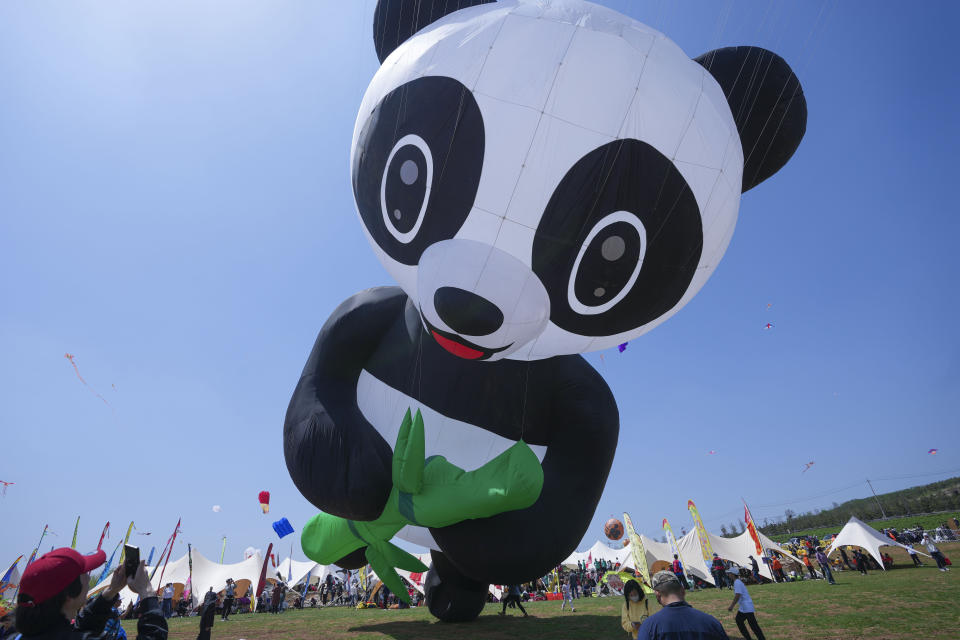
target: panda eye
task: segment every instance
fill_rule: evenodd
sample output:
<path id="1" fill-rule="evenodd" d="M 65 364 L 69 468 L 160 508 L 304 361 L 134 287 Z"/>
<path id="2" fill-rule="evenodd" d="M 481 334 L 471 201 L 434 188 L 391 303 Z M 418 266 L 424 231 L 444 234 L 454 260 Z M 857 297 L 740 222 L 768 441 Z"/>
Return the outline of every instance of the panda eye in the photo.
<path id="1" fill-rule="evenodd" d="M 551 321 L 561 329 L 583 336 L 611 336 L 639 328 L 670 312 L 684 296 L 695 274 L 703 248 L 703 228 L 697 200 L 672 160 L 647 143 L 633 138 L 610 142 L 587 153 L 568 170 L 555 189 L 541 217 L 533 242 L 532 267 L 550 295 Z"/>
<path id="2" fill-rule="evenodd" d="M 456 79 L 439 76 L 424 76 L 401 85 L 387 94 L 361 121 L 353 152 L 352 179 L 357 210 L 371 240 L 391 259 L 405 265 L 417 265 L 423 252 L 434 243 L 455 237 L 472 211 L 483 168 L 485 135 L 482 113 L 471 91 Z"/>
<path id="3" fill-rule="evenodd" d="M 388 157 L 380 188 L 381 211 L 386 229 L 399 243 L 409 244 L 417 234 L 423 222 L 427 209 L 433 176 L 433 158 L 428 145 L 421 137 L 412 134 L 404 137 L 396 143 Z"/>
<path id="4" fill-rule="evenodd" d="M 584 239 L 571 272 L 567 289 L 568 304 L 572 310 L 581 315 L 594 315 L 606 312 L 626 297 L 641 271 L 646 244 L 646 232 L 640 220 L 630 212 L 621 211 L 610 214 L 598 221 Z"/>

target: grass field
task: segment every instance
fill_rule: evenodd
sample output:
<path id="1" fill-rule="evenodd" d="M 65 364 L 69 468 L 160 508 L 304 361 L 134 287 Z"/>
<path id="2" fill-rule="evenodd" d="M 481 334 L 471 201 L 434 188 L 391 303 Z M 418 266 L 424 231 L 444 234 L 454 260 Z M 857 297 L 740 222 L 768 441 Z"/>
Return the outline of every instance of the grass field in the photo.
<path id="1" fill-rule="evenodd" d="M 865 523 L 878 530 L 885 528 L 894 528 L 900 530 L 918 525 L 928 530 L 934 529 L 954 516 L 960 517 L 960 512 L 947 512 L 942 514 L 909 516 L 869 521 Z M 770 535 L 766 535 L 776 542 L 787 542 L 790 538 L 808 535 L 820 537 L 838 532 L 842 529 L 842 525 L 833 527 L 822 527 L 806 529 L 790 533 Z"/>
<path id="2" fill-rule="evenodd" d="M 900 640 L 910 638 L 958 638 L 960 632 L 960 570 L 938 572 L 932 562 L 921 568 L 907 568 L 908 557 L 898 551 L 892 553 L 898 566 L 889 572 L 875 571 L 864 577 L 849 571 L 836 574 L 837 586 L 831 586 L 820 580 L 750 587 L 761 627 L 768 639 L 816 640 L 845 639 Z M 504 619 L 497 615 L 499 605 L 489 604 L 477 622 L 457 625 L 437 623 L 425 608 L 398 610 L 357 610 L 343 607 L 287 612 L 277 616 L 266 614 L 233 616 L 227 624 L 217 620 L 213 632 L 214 639 L 279 640 L 361 639 L 426 640 L 507 640 L 628 638 L 619 626 L 621 598 L 578 599 L 576 613 L 560 612 L 558 602 L 541 602 L 525 604 L 532 617 L 523 618 L 512 608 Z M 732 639 L 741 638 L 727 607 L 733 598 L 731 590 L 688 593 L 688 602 L 720 619 Z M 170 640 L 194 640 L 198 629 L 198 617 L 170 620 Z M 940 547 L 946 556 L 960 558 L 960 542 Z M 135 638 L 135 622 L 123 624 L 131 638 Z"/>

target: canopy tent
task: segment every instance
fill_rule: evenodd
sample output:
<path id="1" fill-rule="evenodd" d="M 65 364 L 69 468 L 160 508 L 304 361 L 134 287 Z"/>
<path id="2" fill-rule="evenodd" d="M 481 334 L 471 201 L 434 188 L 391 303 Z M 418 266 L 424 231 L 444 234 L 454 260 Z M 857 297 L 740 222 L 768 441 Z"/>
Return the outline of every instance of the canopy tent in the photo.
<path id="1" fill-rule="evenodd" d="M 286 557 L 275 569 L 268 568 L 267 579 L 275 581 L 279 572 L 280 579 L 290 587 L 300 584 L 307 580 L 311 582 L 325 580 L 327 575 L 337 570 L 336 565 L 322 565 L 310 560 L 306 561 L 296 561 Z"/>
<path id="2" fill-rule="evenodd" d="M 263 557 L 258 553 L 238 563 L 221 565 L 206 558 L 197 551 L 192 551 L 192 600 L 194 605 L 210 587 L 217 593 L 226 587 L 226 578 L 233 578 L 238 585 L 236 596 L 241 598 L 246 591 L 247 586 L 251 585 L 256 589 L 263 564 Z M 163 584 L 172 583 L 176 586 L 176 595 L 180 594 L 191 575 L 188 556 L 185 555 L 178 559 L 167 563 L 166 567 L 156 571 L 152 581 L 153 588 L 159 591 Z M 121 602 L 125 605 L 136 600 L 138 596 L 127 587 L 120 591 Z M 92 596 L 109 586 L 109 579 L 105 578 L 103 582 L 90 592 Z M 272 575 L 269 568 L 268 576 Z"/>
<path id="3" fill-rule="evenodd" d="M 770 569 L 757 555 L 755 543 L 747 531 L 731 539 L 707 533 L 712 550 L 720 557 L 744 567 L 751 567 L 749 555 L 753 555 L 758 561 L 761 575 L 772 580 Z M 705 555 L 695 529 L 678 540 L 678 546 L 685 562 L 687 572 L 711 584 L 715 584 L 710 570 L 711 554 Z M 767 552 L 773 550 L 798 563 L 802 562 L 770 539 L 758 532 L 763 549 Z"/>
<path id="4" fill-rule="evenodd" d="M 561 564 L 565 566 L 573 567 L 577 566 L 577 562 L 580 561 L 587 565 L 592 566 L 594 562 L 601 559 L 611 563 L 621 562 L 621 566 L 626 558 L 630 556 L 630 552 L 629 547 L 623 547 L 616 549 L 610 547 L 598 539 L 591 548 L 584 552 L 574 552 L 565 560 Z"/>
<path id="5" fill-rule="evenodd" d="M 882 546 L 895 546 L 907 549 L 907 546 L 893 540 L 863 522 L 856 517 L 852 516 L 832 542 L 827 552 L 828 556 L 838 549 L 843 546 L 858 546 L 868 551 L 877 561 L 880 566 L 884 567 L 883 560 L 878 549 Z M 918 551 L 922 556 L 931 557 L 926 554 Z"/>

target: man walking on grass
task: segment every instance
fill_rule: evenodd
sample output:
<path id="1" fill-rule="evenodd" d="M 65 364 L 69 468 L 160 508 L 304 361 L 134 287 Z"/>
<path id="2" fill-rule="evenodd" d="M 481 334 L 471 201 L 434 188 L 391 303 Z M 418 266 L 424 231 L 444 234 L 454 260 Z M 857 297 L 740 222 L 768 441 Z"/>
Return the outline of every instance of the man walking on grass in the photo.
<path id="1" fill-rule="evenodd" d="M 739 606 L 735 619 L 738 629 L 745 640 L 751 640 L 751 637 L 746 628 L 746 623 L 749 623 L 751 629 L 758 640 L 765 640 L 765 636 L 759 626 L 755 616 L 755 610 L 752 599 L 747 590 L 738 573 L 734 570 L 730 568 L 729 573 L 733 581 L 734 598 L 727 610 L 732 611 L 735 606 Z"/>

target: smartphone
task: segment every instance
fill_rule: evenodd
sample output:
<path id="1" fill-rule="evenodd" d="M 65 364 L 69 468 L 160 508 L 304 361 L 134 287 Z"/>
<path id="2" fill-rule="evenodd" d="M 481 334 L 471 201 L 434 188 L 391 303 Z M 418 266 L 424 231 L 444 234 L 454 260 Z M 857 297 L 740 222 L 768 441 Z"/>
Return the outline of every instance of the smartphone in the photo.
<path id="1" fill-rule="evenodd" d="M 128 545 L 124 545 L 124 569 L 127 577 L 131 577 L 135 575 L 140 561 L 139 547 Z"/>

